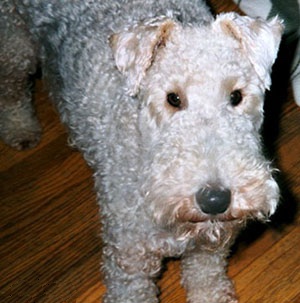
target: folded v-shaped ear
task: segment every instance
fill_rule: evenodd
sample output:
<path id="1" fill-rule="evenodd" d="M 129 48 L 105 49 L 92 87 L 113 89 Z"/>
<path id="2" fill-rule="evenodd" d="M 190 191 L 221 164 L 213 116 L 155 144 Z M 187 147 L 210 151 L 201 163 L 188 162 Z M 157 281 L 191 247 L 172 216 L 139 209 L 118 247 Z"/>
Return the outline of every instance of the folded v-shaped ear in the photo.
<path id="1" fill-rule="evenodd" d="M 112 49 L 117 67 L 127 78 L 128 89 L 131 96 L 136 95 L 138 91 L 140 83 L 147 70 L 151 65 L 159 48 L 164 46 L 170 32 L 174 26 L 176 22 L 164 17 L 151 19 L 124 32 L 115 34 L 110 37 L 110 45 Z"/>
<path id="2" fill-rule="evenodd" d="M 240 43 L 242 49 L 254 68 L 254 69 L 261 80 L 264 88 L 268 89 L 271 83 L 270 75 L 272 66 L 276 58 L 283 30 L 283 25 L 281 20 L 276 17 L 268 21 L 258 18 L 252 18 L 245 16 L 241 16 L 235 13 L 227 13 L 218 15 L 213 25 L 216 30 L 224 32 L 226 34 L 230 35 Z"/>

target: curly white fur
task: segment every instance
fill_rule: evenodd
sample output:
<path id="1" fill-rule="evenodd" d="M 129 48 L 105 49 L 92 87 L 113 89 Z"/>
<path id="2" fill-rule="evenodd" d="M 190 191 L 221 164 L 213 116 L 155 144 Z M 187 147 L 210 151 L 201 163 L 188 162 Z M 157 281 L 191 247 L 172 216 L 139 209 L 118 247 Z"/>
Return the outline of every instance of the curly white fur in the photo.
<path id="1" fill-rule="evenodd" d="M 282 29 L 281 23 L 276 19 L 267 22 L 231 13 L 213 17 L 204 3 L 198 0 L 183 1 L 173 0 L 72 1 L 67 3 L 56 0 L 45 1 L 39 0 L 3 0 L 0 5 L 0 13 L 9 20 L 10 28 L 0 30 L 14 32 L 16 41 L 28 40 L 28 31 L 34 44 L 28 47 L 41 61 L 44 75 L 62 120 L 69 128 L 72 141 L 82 152 L 89 165 L 94 169 L 95 184 L 102 213 L 104 247 L 103 252 L 103 269 L 107 291 L 104 303 L 157 302 L 157 288 L 153 280 L 159 273 L 163 257 L 181 256 L 183 267 L 183 284 L 187 290 L 189 303 L 237 302 L 233 286 L 226 275 L 226 259 L 229 247 L 240 229 L 250 219 L 266 220 L 275 211 L 278 199 L 278 187 L 272 176 L 273 170 L 262 154 L 259 131 L 263 120 L 263 101 L 265 89 L 269 87 L 271 67 L 276 57 Z M 218 199 L 225 190 L 231 196 L 226 209 L 215 213 L 204 212 L 199 203 L 199 194 L 217 188 Z M 18 58 L 5 67 L 12 70 L 22 58 L 20 54 Z M 12 30 L 13 25 L 19 22 L 24 31 Z M 22 127 L 13 119 L 9 119 L 22 134 Z M 180 104 L 167 103 L 169 94 Z M 5 125 L 0 123 L 2 136 L 5 140 Z M 3 49 L 14 47 L 5 43 Z M 0 105 L 9 103 L 1 98 Z"/>

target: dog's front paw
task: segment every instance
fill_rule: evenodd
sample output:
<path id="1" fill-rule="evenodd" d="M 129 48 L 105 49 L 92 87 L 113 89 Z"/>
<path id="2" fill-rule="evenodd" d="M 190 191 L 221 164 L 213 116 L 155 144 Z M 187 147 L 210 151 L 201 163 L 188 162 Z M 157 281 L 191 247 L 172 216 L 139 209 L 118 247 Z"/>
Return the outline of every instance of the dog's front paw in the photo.
<path id="1" fill-rule="evenodd" d="M 8 145 L 15 149 L 20 151 L 29 149 L 35 147 L 39 143 L 41 136 L 41 127 L 37 118 L 28 100 L 27 104 L 26 102 L 18 104 L 14 107 L 13 106 L 4 108 L 0 114 L 0 138 Z"/>
<path id="2" fill-rule="evenodd" d="M 16 134 L 16 136 L 12 135 L 3 138 L 4 142 L 13 148 L 20 151 L 29 149 L 34 147 L 39 143 L 41 135 L 41 131 L 40 130 L 37 130 L 33 131 L 24 131 L 20 133 Z"/>

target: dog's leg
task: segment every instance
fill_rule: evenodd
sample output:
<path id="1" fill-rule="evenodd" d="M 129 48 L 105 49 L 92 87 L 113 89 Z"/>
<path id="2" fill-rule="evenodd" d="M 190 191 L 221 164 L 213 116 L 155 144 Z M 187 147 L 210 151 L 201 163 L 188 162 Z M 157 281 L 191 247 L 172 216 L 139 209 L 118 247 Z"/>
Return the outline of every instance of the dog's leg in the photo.
<path id="1" fill-rule="evenodd" d="M 0 14 L 0 31 L 1 35 L 0 56 L 0 138 L 9 145 L 19 150 L 26 149 L 35 146 L 38 142 L 40 138 L 41 129 L 36 117 L 32 104 L 32 95 L 29 81 L 30 75 L 34 73 L 36 68 L 36 51 L 34 45 L 29 39 L 29 35 L 20 23 L 20 20 L 15 19 L 12 15 Z"/>
<path id="2" fill-rule="evenodd" d="M 236 303 L 238 302 L 235 295 L 233 284 L 227 276 L 226 271 L 227 264 L 226 259 L 226 255 L 223 251 L 216 252 L 203 251 L 199 252 L 193 252 L 183 257 L 182 262 L 182 282 L 187 291 L 188 303 Z"/>
<path id="3" fill-rule="evenodd" d="M 153 253 L 147 253 L 136 241 L 129 237 L 127 243 L 131 246 L 127 248 L 113 247 L 107 244 L 103 251 L 103 263 L 104 281 L 106 285 L 106 293 L 103 302 L 106 303 L 153 303 L 157 302 L 158 289 L 155 283 L 155 278 L 160 271 L 161 263 L 161 259 Z"/>

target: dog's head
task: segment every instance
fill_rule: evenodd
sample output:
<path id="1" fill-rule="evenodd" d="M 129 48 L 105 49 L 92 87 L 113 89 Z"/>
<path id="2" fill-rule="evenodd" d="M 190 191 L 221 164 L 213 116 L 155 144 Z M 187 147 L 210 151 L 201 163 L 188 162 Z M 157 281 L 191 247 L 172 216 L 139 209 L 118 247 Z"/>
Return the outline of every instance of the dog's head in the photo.
<path id="1" fill-rule="evenodd" d="M 271 67 L 276 57 L 281 37 L 282 25 L 276 18 L 267 22 L 262 20 L 239 16 L 233 13 L 219 15 L 212 23 L 197 27 L 185 26 L 166 18 L 160 18 L 146 22 L 122 33 L 114 35 L 110 40 L 117 67 L 126 77 L 128 93 L 140 99 L 139 125 L 142 139 L 141 146 L 144 161 L 142 172 L 141 194 L 144 196 L 146 209 L 156 223 L 175 231 L 179 237 L 186 238 L 204 235 L 212 242 L 218 242 L 230 235 L 233 226 L 245 221 L 249 218 L 265 219 L 274 213 L 278 199 L 278 187 L 272 176 L 273 169 L 268 161 L 262 155 L 259 132 L 263 118 L 263 102 L 265 89 L 269 88 Z"/>

